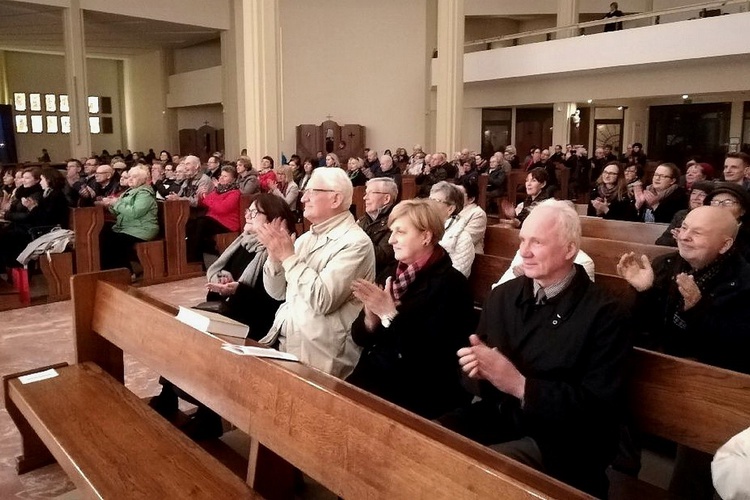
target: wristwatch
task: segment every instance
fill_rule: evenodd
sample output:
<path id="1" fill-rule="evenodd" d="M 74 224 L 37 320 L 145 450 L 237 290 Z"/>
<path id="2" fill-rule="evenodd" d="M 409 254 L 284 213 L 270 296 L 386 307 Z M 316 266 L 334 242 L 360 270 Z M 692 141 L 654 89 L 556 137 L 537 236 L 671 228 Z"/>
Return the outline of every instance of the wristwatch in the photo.
<path id="1" fill-rule="evenodd" d="M 379 316 L 381 321 L 381 323 L 384 328 L 388 328 L 390 327 L 393 320 L 394 320 L 398 313 L 396 310 L 394 313 L 390 314 L 385 314 L 381 316 Z"/>

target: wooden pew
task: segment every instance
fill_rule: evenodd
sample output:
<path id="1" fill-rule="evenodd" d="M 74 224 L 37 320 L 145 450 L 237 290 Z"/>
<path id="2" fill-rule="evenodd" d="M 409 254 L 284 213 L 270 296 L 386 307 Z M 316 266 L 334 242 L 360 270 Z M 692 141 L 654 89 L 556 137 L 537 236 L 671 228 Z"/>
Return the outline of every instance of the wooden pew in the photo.
<path id="1" fill-rule="evenodd" d="M 525 181 L 528 174 L 525 170 L 519 169 L 513 169 L 507 176 L 506 187 L 507 185 L 507 199 L 515 206 L 526 197 L 525 190 L 519 191 L 519 188 L 523 188 L 525 185 Z M 520 195 L 520 201 L 518 200 Z"/>
<path id="2" fill-rule="evenodd" d="M 25 384 L 18 377 L 40 371 L 36 369 L 3 377 L 5 407 L 21 433 L 23 454 L 17 460 L 17 472 L 23 473 L 56 460 L 86 498 L 261 498 L 228 469 L 153 411 L 122 384 L 122 375 L 118 378 L 92 362 L 79 359 L 80 363 L 70 366 L 64 363 L 42 368 L 56 370 L 57 376 Z M 88 295 L 89 306 L 78 305 L 76 320 L 91 319 L 95 295 Z M 99 274 L 120 282 L 130 282 L 129 273 L 123 269 Z M 106 365 L 116 373 L 122 362 L 108 350 Z M 88 350 L 106 346 L 100 338 L 97 345 L 88 345 Z"/>
<path id="3" fill-rule="evenodd" d="M 247 483 L 266 498 L 291 498 L 290 480 L 278 478 L 284 460 L 290 463 L 342 498 L 550 498 L 573 499 L 590 497 L 568 486 L 341 381 L 302 364 L 235 355 L 221 349 L 221 341 L 200 333 L 174 319 L 175 310 L 138 290 L 98 280 L 108 275 L 88 274 L 73 277 L 73 293 L 77 364 L 93 363 L 117 380 L 123 381 L 123 353 L 130 354 L 212 408 L 253 439 L 247 470 Z M 138 315 L 121 315 L 121 310 L 138 311 Z"/>
<path id="4" fill-rule="evenodd" d="M 175 200 L 168 200 L 163 202 L 164 223 L 164 235 L 166 254 L 166 266 L 168 279 L 184 279 L 203 275 L 201 264 L 196 262 L 189 263 L 187 259 L 185 234 L 185 226 L 190 215 L 190 206 L 188 200 L 179 199 Z"/>
<path id="5" fill-rule="evenodd" d="M 616 266 L 620 258 L 624 253 L 632 251 L 639 255 L 644 254 L 652 260 L 658 256 L 674 252 L 675 248 L 633 242 L 612 240 L 587 237 L 581 237 L 581 249 L 591 257 L 596 266 L 596 273 L 617 276 Z M 518 238 L 519 230 L 499 225 L 487 226 L 485 237 L 485 245 L 484 250 L 486 254 L 494 255 L 512 258 L 518 248 L 519 242 Z"/>
<path id="6" fill-rule="evenodd" d="M 402 175 L 400 198 L 402 200 L 412 199 L 416 198 L 417 188 L 415 180 L 415 176 L 411 175 Z"/>
<path id="7" fill-rule="evenodd" d="M 651 245 L 659 238 L 668 227 L 668 224 L 635 222 L 614 220 L 606 220 L 599 217 L 584 216 L 580 217 L 583 236 L 604 239 L 630 241 Z"/>
<path id="8" fill-rule="evenodd" d="M 353 188 L 353 193 L 352 202 L 355 208 L 355 219 L 359 219 L 361 217 L 365 214 L 365 204 L 364 202 L 365 186 L 358 186 Z"/>

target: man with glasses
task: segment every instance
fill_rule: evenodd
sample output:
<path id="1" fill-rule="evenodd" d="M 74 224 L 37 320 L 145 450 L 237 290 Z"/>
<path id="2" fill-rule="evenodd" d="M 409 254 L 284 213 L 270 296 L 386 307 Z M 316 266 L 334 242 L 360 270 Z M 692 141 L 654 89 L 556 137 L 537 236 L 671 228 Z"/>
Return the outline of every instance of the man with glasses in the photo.
<path id="1" fill-rule="evenodd" d="M 264 286 L 269 295 L 277 300 L 286 300 L 277 312 L 271 331 L 260 342 L 297 356 L 302 362 L 339 378 L 344 378 L 349 375 L 358 361 L 361 350 L 351 338 L 351 325 L 362 309 L 362 304 L 355 299 L 351 291 L 351 283 L 357 279 L 373 280 L 375 276 L 375 254 L 371 240 L 357 224 L 349 211 L 352 200 L 353 188 L 347 174 L 339 168 L 315 169 L 301 199 L 304 206 L 304 217 L 312 223 L 310 230 L 295 240 L 287 231 L 282 220 L 275 220 L 260 227 L 257 232 L 258 239 L 267 249 L 268 257 L 263 270 Z"/>
<path id="2" fill-rule="evenodd" d="M 89 206 L 93 205 L 93 201 L 96 196 L 96 179 L 95 174 L 100 163 L 97 157 L 93 156 L 86 159 L 83 165 L 83 176 L 82 181 L 79 185 L 78 193 L 80 198 L 79 202 L 79 206 Z"/>
<path id="3" fill-rule="evenodd" d="M 750 180 L 748 180 L 746 176 L 750 173 L 750 155 L 742 152 L 737 153 L 729 153 L 725 159 L 723 171 L 724 181 L 734 183 L 741 185 L 746 190 L 750 190 Z"/>
<path id="4" fill-rule="evenodd" d="M 386 177 L 373 178 L 367 182 L 364 198 L 366 214 L 359 219 L 357 223 L 371 239 L 375 250 L 376 270 L 376 282 L 384 283 L 391 265 L 395 263 L 394 251 L 392 246 L 389 242 L 391 232 L 388 225 L 388 219 L 398 197 L 398 186 L 393 179 Z"/>

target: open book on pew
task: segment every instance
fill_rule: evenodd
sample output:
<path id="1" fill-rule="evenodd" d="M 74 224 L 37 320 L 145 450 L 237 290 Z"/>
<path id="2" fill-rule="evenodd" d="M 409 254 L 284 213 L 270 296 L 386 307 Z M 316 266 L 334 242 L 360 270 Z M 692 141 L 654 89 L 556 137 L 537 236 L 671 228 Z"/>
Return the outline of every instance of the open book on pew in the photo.
<path id="1" fill-rule="evenodd" d="M 299 361 L 299 359 L 293 354 L 282 352 L 272 348 L 268 348 L 252 346 L 246 346 L 226 343 L 222 345 L 222 349 L 226 350 L 238 355 L 262 357 L 291 361 Z"/>
<path id="2" fill-rule="evenodd" d="M 231 319 L 218 313 L 181 306 L 179 306 L 179 310 L 176 319 L 204 333 L 229 336 L 240 338 L 247 338 L 249 331 L 249 326 Z"/>

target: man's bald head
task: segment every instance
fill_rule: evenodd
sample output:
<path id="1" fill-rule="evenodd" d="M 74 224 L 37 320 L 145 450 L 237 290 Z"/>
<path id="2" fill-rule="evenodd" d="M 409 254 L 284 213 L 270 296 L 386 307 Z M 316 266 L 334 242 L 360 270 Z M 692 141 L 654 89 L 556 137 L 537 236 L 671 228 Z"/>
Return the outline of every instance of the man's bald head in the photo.
<path id="1" fill-rule="evenodd" d="M 701 206 L 688 213 L 680 229 L 677 241 L 680 255 L 695 269 L 701 269 L 713 262 L 721 255 L 725 253 L 732 247 L 739 228 L 737 221 L 729 211 L 714 206 Z"/>

